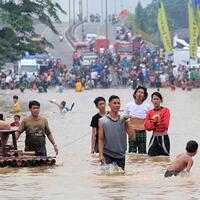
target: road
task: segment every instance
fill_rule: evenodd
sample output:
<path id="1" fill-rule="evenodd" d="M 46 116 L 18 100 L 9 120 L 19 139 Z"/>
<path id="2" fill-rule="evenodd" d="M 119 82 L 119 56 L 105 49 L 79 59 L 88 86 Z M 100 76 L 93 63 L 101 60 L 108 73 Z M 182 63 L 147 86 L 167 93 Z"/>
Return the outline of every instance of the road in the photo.
<path id="1" fill-rule="evenodd" d="M 69 66 L 73 65 L 72 64 L 72 61 L 71 56 L 73 52 L 73 50 L 70 45 L 66 39 L 66 38 L 61 42 L 60 43 L 58 35 L 54 34 L 49 28 L 41 24 L 37 24 L 36 27 L 36 32 L 40 34 L 45 37 L 46 37 L 47 40 L 53 44 L 54 48 L 55 49 L 48 49 L 48 52 L 50 52 L 50 54 L 56 57 L 60 57 L 61 58 L 63 63 Z M 60 24 L 56 24 L 55 26 L 58 32 L 63 34 L 63 36 L 65 36 L 64 32 L 65 32 L 68 26 L 68 24 L 67 23 L 64 23 Z"/>
<path id="2" fill-rule="evenodd" d="M 60 42 L 58 38 L 58 35 L 54 34 L 49 28 L 41 24 L 37 24 L 36 27 L 36 32 L 47 38 L 47 40 L 53 44 L 54 48 L 55 49 L 48 49 L 51 55 L 56 56 L 54 57 L 59 57 L 62 59 L 63 63 L 69 66 L 73 65 L 72 64 L 72 61 L 71 56 L 73 52 L 72 48 L 66 39 L 65 37 L 63 41 L 64 42 Z M 84 26 L 85 34 L 90 33 L 95 33 L 100 36 L 105 36 L 105 23 L 85 23 Z M 65 36 L 64 32 L 67 30 L 68 25 L 67 23 L 64 23 L 60 24 L 56 24 L 55 26 L 59 33 L 61 33 Z M 115 31 L 113 27 L 109 23 L 108 28 L 108 36 L 111 41 L 114 41 L 115 37 Z M 76 29 L 75 33 L 75 37 L 77 37 L 77 39 L 81 41 L 82 35 L 82 27 L 81 25 Z"/>
<path id="3" fill-rule="evenodd" d="M 105 23 L 84 23 L 84 34 L 91 33 L 97 34 L 99 36 L 106 36 Z M 108 38 L 113 42 L 115 38 L 115 29 L 109 22 L 108 27 Z M 76 38 L 80 41 L 82 40 L 82 26 L 80 26 L 76 29 L 75 34 Z"/>

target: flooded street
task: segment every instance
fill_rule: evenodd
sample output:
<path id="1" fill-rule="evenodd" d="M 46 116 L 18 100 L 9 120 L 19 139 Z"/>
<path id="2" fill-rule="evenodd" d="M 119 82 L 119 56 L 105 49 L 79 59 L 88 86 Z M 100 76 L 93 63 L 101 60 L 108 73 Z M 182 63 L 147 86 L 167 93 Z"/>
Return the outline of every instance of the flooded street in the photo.
<path id="1" fill-rule="evenodd" d="M 57 166 L 49 168 L 45 167 L 39 168 L 28 168 L 16 169 L 6 168 L 0 169 L 0 188 L 1 199 L 29 199 L 34 200 L 59 199 L 80 200 L 78 199 L 113 200 L 148 199 L 200 199 L 200 180 L 199 169 L 200 165 L 199 152 L 194 159 L 194 164 L 189 177 L 180 177 L 165 179 L 163 175 L 170 159 L 161 157 L 152 158 L 142 155 L 137 155 L 131 154 L 126 156 L 126 174 L 113 172 L 107 173 L 103 172 L 98 161 L 98 155 L 90 155 L 90 144 L 91 128 L 89 127 L 92 115 L 97 112 L 93 103 L 94 98 L 98 96 L 103 96 L 107 98 L 113 94 L 118 95 L 121 99 L 121 109 L 123 109 L 127 103 L 131 101 L 133 91 L 130 89 L 102 89 L 90 90 L 79 93 L 74 92 L 74 90 L 66 90 L 61 94 L 55 92 L 55 89 L 50 89 L 48 93 L 44 94 L 40 94 L 27 90 L 23 93 L 9 90 L 0 91 L 0 110 L 4 112 L 8 121 L 12 121 L 12 117 L 5 112 L 12 109 L 12 97 L 14 94 L 19 95 L 19 100 L 23 109 L 22 116 L 28 115 L 28 100 L 38 100 L 41 104 L 41 114 L 47 118 L 51 129 L 59 149 L 59 154 L 57 158 Z M 186 142 L 191 139 L 195 140 L 200 144 L 200 125 L 199 121 L 200 117 L 200 89 L 195 89 L 191 92 L 179 90 L 173 91 L 169 89 L 161 89 L 164 100 L 164 105 L 170 109 L 171 113 L 171 118 L 169 131 L 169 135 L 171 142 L 171 159 L 181 152 L 185 151 Z M 64 99 L 69 107 L 74 101 L 75 105 L 72 111 L 64 115 L 59 113 L 59 111 L 55 105 L 49 103 L 49 99 L 56 99 L 58 103 Z M 47 149 L 49 155 L 54 156 L 53 147 L 47 140 Z M 18 145 L 21 150 L 24 144 L 24 137 L 21 136 Z M 154 90 L 149 89 L 149 97 Z M 151 135 L 149 132 L 148 137 L 148 142 Z M 150 97 L 147 101 L 150 102 Z"/>

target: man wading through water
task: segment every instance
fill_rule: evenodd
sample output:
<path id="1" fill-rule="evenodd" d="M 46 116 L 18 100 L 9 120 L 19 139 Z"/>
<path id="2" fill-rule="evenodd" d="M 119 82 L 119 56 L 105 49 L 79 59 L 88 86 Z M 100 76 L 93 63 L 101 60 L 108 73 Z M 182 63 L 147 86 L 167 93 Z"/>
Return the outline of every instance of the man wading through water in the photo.
<path id="1" fill-rule="evenodd" d="M 125 119 L 118 114 L 120 107 L 120 99 L 118 96 L 112 95 L 109 99 L 109 106 L 111 110 L 110 111 L 107 115 L 99 119 L 99 159 L 102 164 L 106 164 L 115 163 L 121 168 L 124 170 L 125 168 L 125 157 L 127 146 L 127 136 L 126 123 Z M 133 136 L 133 135 L 128 133 L 130 138 L 134 137 Z"/>
<path id="2" fill-rule="evenodd" d="M 40 108 L 40 103 L 36 101 L 30 101 L 29 104 L 29 109 L 31 113 L 32 114 L 28 117 L 22 120 L 21 124 L 19 128 L 16 132 L 16 139 L 20 138 L 21 133 L 25 131 L 26 132 L 25 147 L 25 151 L 35 151 L 35 155 L 38 156 L 45 156 L 47 155 L 46 148 L 46 140 L 45 135 L 47 136 L 49 140 L 52 144 L 57 155 L 58 153 L 58 149 L 48 125 L 48 122 L 46 118 L 39 116 Z"/>
<path id="3" fill-rule="evenodd" d="M 98 96 L 100 97 L 97 97 L 94 101 L 94 103 L 96 107 L 99 111 L 98 113 L 93 116 L 91 122 L 90 126 L 92 127 L 91 146 L 91 153 L 94 154 L 92 153 L 97 153 L 99 152 L 98 147 L 98 139 L 99 123 L 99 119 L 104 116 L 106 115 L 106 102 L 104 97 Z"/>

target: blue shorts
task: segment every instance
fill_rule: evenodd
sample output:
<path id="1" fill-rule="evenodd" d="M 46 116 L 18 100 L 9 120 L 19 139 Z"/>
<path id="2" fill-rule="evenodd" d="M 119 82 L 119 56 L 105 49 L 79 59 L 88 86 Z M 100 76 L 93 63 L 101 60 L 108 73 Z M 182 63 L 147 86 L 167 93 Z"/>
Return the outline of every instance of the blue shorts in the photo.
<path id="1" fill-rule="evenodd" d="M 172 170 L 172 171 L 167 170 L 164 175 L 164 177 L 168 177 L 177 176 L 180 172 Z"/>

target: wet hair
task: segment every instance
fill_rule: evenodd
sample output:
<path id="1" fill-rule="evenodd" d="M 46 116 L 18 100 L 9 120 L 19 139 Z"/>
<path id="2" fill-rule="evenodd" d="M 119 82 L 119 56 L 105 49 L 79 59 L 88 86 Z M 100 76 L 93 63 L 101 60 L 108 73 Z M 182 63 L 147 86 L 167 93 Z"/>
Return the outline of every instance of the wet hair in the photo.
<path id="1" fill-rule="evenodd" d="M 189 142 L 188 140 L 186 147 L 186 151 L 189 153 L 193 153 L 197 151 L 198 147 L 198 143 L 196 141 L 192 140 L 190 140 Z"/>
<path id="2" fill-rule="evenodd" d="M 17 99 L 18 101 L 18 97 L 19 96 L 15 95 L 14 94 L 13 99 Z"/>
<path id="3" fill-rule="evenodd" d="M 119 97 L 115 95 L 111 95 L 109 98 L 109 103 L 114 99 L 121 99 Z"/>
<path id="4" fill-rule="evenodd" d="M 161 101 L 162 102 L 163 102 L 163 98 L 161 94 L 159 92 L 155 92 L 151 95 L 151 99 L 154 97 L 152 96 L 157 96 Z"/>
<path id="5" fill-rule="evenodd" d="M 32 107 L 32 106 L 36 106 L 40 107 L 40 103 L 38 101 L 32 100 L 34 101 L 29 101 L 29 109 L 33 108 Z"/>
<path id="6" fill-rule="evenodd" d="M 94 99 L 96 100 L 93 101 L 96 106 L 97 106 L 100 101 L 102 101 L 106 102 L 105 98 L 100 96 Z"/>
<path id="7" fill-rule="evenodd" d="M 144 97 L 143 101 L 145 101 L 147 99 L 148 95 L 147 88 L 142 86 L 138 86 L 135 90 L 133 95 L 134 99 L 136 98 L 136 94 L 139 89 L 142 89 L 144 92 Z"/>
<path id="8" fill-rule="evenodd" d="M 18 118 L 20 121 L 20 115 L 14 115 L 14 118 Z"/>
<path id="9" fill-rule="evenodd" d="M 66 102 L 64 101 L 62 101 L 61 104 L 64 108 L 66 104 Z"/>

